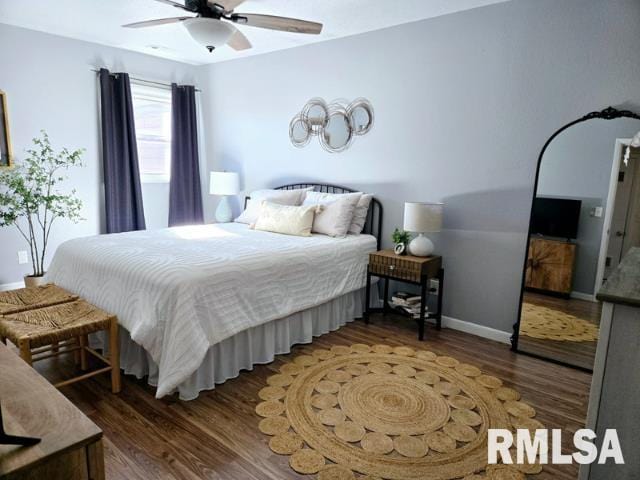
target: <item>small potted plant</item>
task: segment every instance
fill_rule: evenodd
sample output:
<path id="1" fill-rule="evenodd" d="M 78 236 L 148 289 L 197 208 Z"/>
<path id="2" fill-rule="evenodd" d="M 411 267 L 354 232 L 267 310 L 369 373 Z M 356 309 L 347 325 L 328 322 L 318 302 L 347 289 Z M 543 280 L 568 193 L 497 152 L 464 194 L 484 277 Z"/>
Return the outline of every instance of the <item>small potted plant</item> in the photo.
<path id="1" fill-rule="evenodd" d="M 76 223 L 82 219 L 80 213 L 82 206 L 81 200 L 77 198 L 75 189 L 69 195 L 59 191 L 58 186 L 68 178 L 62 173 L 72 167 L 82 166 L 83 149 L 71 151 L 65 148 L 58 152 L 53 151 L 47 133 L 41 130 L 41 137 L 33 139 L 34 147 L 26 152 L 28 156 L 14 167 L 0 170 L 0 227 L 15 226 L 29 245 L 32 265 L 32 275 L 25 276 L 25 286 L 36 286 L 41 284 L 45 271 L 45 261 L 52 225 L 58 219 L 66 219 Z"/>
<path id="2" fill-rule="evenodd" d="M 407 246 L 411 239 L 409 232 L 396 228 L 392 235 L 392 240 L 394 244 L 394 250 L 396 254 L 401 255 L 407 255 Z"/>

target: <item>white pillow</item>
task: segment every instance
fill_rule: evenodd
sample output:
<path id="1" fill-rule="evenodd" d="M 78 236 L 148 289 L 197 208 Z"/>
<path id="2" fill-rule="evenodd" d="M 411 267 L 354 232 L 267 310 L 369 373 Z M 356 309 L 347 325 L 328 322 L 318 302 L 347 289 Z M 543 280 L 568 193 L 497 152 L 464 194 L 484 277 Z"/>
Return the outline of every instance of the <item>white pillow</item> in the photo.
<path id="1" fill-rule="evenodd" d="M 302 206 L 297 206 L 283 205 L 266 201 L 261 201 L 259 217 L 256 222 L 252 227 L 256 230 L 299 236 L 311 236 L 311 232 L 315 213 L 318 207 L 314 205 Z"/>
<path id="2" fill-rule="evenodd" d="M 255 223 L 259 215 L 262 201 L 267 200 L 273 203 L 277 203 L 283 205 L 301 205 L 304 199 L 304 195 L 309 191 L 313 191 L 313 187 L 293 190 L 285 190 L 265 189 L 253 191 L 250 195 L 246 208 L 241 215 L 233 221 L 240 223 L 251 224 Z"/>
<path id="3" fill-rule="evenodd" d="M 308 192 L 302 205 L 319 205 L 324 206 L 323 210 L 314 217 L 312 232 L 324 234 L 335 237 L 344 237 L 349 231 L 356 207 L 362 195 L 361 192 L 346 194 L 332 194 L 317 192 Z"/>
<path id="4" fill-rule="evenodd" d="M 359 235 L 362 231 L 366 222 L 368 211 L 373 195 L 371 194 L 362 194 L 359 200 L 355 209 L 353 218 L 351 224 L 347 233 Z"/>

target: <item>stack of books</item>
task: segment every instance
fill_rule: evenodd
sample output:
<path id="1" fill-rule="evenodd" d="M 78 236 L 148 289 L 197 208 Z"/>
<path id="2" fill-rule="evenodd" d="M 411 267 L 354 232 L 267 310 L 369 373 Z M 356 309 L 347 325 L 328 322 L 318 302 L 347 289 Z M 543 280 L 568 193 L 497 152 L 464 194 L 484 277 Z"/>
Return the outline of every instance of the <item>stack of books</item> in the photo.
<path id="1" fill-rule="evenodd" d="M 397 292 L 392 296 L 390 304 L 394 307 L 403 310 L 412 316 L 412 318 L 416 319 L 420 318 L 421 300 L 421 296 L 412 294 L 405 292 Z M 427 307 L 425 305 L 425 316 L 427 311 Z"/>

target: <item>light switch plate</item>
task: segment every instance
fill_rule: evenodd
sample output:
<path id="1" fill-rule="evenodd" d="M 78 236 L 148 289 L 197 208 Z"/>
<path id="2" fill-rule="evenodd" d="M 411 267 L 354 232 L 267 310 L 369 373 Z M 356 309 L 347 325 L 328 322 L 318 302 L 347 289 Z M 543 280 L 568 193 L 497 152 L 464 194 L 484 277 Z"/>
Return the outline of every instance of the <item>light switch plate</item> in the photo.
<path id="1" fill-rule="evenodd" d="M 601 218 L 603 214 L 603 207 L 594 207 L 593 210 L 593 216 L 599 218 Z"/>
<path id="2" fill-rule="evenodd" d="M 17 253 L 18 259 L 18 263 L 21 264 L 25 264 L 29 263 L 28 252 L 26 251 L 18 251 Z"/>

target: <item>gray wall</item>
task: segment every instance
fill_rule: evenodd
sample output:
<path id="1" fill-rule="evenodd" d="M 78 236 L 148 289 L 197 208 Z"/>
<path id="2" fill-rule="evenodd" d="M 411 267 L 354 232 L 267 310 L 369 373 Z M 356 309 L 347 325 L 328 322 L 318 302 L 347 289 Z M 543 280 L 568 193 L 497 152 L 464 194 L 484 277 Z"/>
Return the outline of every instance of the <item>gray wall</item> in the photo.
<path id="1" fill-rule="evenodd" d="M 445 202 L 444 232 L 432 236 L 446 267 L 445 315 L 509 332 L 516 316 L 535 167 L 540 147 L 556 128 L 592 110 L 624 104 L 640 111 L 640 34 L 640 2 L 633 0 L 519 0 L 360 35 L 205 67 L 204 117 L 207 126 L 209 167 L 240 171 L 246 190 L 303 180 L 341 184 L 375 193 L 385 206 L 385 245 L 392 230 L 401 225 L 404 200 L 439 200 Z M 377 113 L 375 128 L 343 154 L 328 155 L 315 141 L 300 151 L 288 142 L 288 124 L 293 115 L 314 95 L 328 99 L 366 97 L 372 101 Z M 212 205 L 207 205 L 207 217 L 212 218 Z"/>
<path id="2" fill-rule="evenodd" d="M 7 95 L 11 136 L 14 155 L 19 160 L 24 157 L 25 149 L 31 145 L 31 140 L 42 128 L 48 132 L 54 147 L 83 148 L 87 150 L 84 158 L 86 167 L 71 172 L 69 188 L 76 188 L 84 204 L 83 215 L 87 220 L 76 225 L 62 221 L 53 227 L 50 254 L 65 239 L 99 233 L 103 215 L 101 179 L 101 165 L 99 160 L 98 94 L 96 76 L 90 69 L 94 66 L 104 66 L 153 80 L 193 82 L 197 74 L 194 67 L 149 56 L 0 24 L 0 57 L 2 61 L 0 72 L 0 87 Z M 30 269 L 30 265 L 18 265 L 17 250 L 29 250 L 15 228 L 0 228 L 0 285 L 19 281 Z M 150 184 L 143 187 L 146 214 L 150 227 L 162 226 L 162 219 L 167 217 L 168 185 Z"/>
<path id="3" fill-rule="evenodd" d="M 582 205 L 578 231 L 573 290 L 580 293 L 593 294 L 595 285 L 604 218 L 604 210 L 602 217 L 591 217 L 590 209 L 600 206 L 606 208 L 616 138 L 631 138 L 640 128 L 640 121 L 633 119 L 618 119 L 610 121 L 597 119 L 577 125 L 564 132 L 551 143 L 542 161 L 538 187 L 538 195 L 567 198 L 582 200 Z"/>

